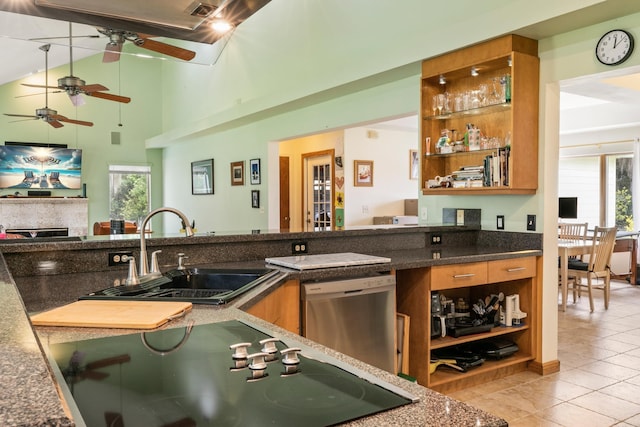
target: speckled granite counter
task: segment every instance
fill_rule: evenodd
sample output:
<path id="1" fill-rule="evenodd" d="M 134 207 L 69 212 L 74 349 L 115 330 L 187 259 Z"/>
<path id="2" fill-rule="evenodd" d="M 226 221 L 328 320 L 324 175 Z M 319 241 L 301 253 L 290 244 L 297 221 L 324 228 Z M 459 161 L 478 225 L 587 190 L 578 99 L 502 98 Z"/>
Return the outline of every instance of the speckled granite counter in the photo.
<path id="1" fill-rule="evenodd" d="M 128 330 L 110 330 L 70 328 L 38 328 L 36 338 L 25 313 L 40 311 L 74 301 L 81 295 L 110 285 L 127 273 L 122 269 L 103 271 L 82 260 L 67 261 L 86 252 L 85 257 L 104 263 L 106 251 L 135 247 L 136 241 L 85 240 L 80 242 L 44 243 L 35 245 L 0 245 L 8 262 L 0 266 L 0 302 L 6 315 L 0 335 L 1 358 L 0 426 L 65 426 L 73 424 L 58 398 L 54 378 L 39 343 L 47 344 L 132 332 Z M 471 243 L 454 233 L 450 236 L 455 245 L 434 248 L 424 243 L 430 230 L 419 229 L 389 234 L 387 242 L 380 241 L 380 232 L 356 233 L 330 243 L 317 236 L 312 248 L 323 248 L 317 253 L 327 253 L 340 247 L 342 251 L 349 250 L 392 258 L 391 265 L 338 268 L 300 273 L 291 271 L 292 277 L 308 280 L 359 275 L 373 270 L 419 268 L 431 265 L 466 262 L 522 256 L 541 255 L 535 234 L 514 245 L 512 236 L 492 240 L 491 236 L 473 236 Z M 257 288 L 225 308 L 197 306 L 185 319 L 173 321 L 169 327 L 181 327 L 191 318 L 198 324 L 234 319 L 250 321 L 272 331 L 274 335 L 304 343 L 407 390 L 420 398 L 420 402 L 349 423 L 350 426 L 412 426 L 439 425 L 472 426 L 479 425 L 494 426 L 507 425 L 501 419 L 325 348 L 247 314 L 240 309 L 251 304 L 270 290 Z M 270 256 L 288 255 L 291 247 L 290 239 L 301 238 L 295 234 L 288 239 L 258 238 L 248 245 L 246 236 L 240 239 L 221 237 L 217 243 L 242 246 L 242 254 L 225 247 L 216 247 L 214 259 L 228 266 L 264 266 L 264 252 L 268 251 Z M 167 245 L 168 252 L 190 250 L 189 254 L 195 263 L 212 262 L 211 249 L 201 245 L 211 243 L 210 238 L 205 241 L 192 240 L 186 246 L 183 239 L 158 239 L 149 246 Z M 11 274 L 16 278 L 18 293 Z M 82 267 L 86 273 L 77 273 Z M 372 246 L 371 239 L 379 243 Z"/>

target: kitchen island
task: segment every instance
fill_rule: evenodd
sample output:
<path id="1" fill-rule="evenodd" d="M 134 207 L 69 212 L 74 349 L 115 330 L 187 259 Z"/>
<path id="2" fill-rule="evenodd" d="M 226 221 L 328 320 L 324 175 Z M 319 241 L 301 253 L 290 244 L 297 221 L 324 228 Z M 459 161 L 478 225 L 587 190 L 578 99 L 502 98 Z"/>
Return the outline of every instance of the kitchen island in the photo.
<path id="1" fill-rule="evenodd" d="M 88 240 L 80 242 L 47 243 L 26 245 L 7 245 L 2 247 L 7 262 L 0 276 L 0 300 L 8 314 L 1 338 L 3 367 L 0 379 L 5 386 L 1 396 L 0 422 L 4 425 L 74 425 L 57 395 L 57 385 L 42 352 L 52 344 L 133 332 L 128 330 L 38 327 L 33 333 L 26 314 L 44 310 L 71 302 L 87 292 L 105 286 L 97 284 L 124 275 L 122 270 L 103 271 L 85 262 L 82 266 L 85 272 L 67 271 L 77 269 L 77 263 L 60 261 L 82 255 L 104 262 L 103 252 L 135 246 L 136 242 L 129 240 Z M 419 398 L 419 402 L 347 423 L 354 426 L 375 425 L 448 425 L 481 425 L 506 425 L 503 420 L 398 377 L 321 346 L 248 314 L 243 311 L 272 290 L 257 288 L 241 297 L 225 308 L 197 306 L 183 319 L 172 321 L 168 328 L 183 327 L 192 320 L 199 324 L 224 321 L 232 319 L 254 323 L 280 337 L 312 347 L 410 392 Z M 476 260 L 500 259 L 541 254 L 535 243 L 526 242 L 520 247 L 493 241 L 486 236 L 478 236 L 478 230 L 451 230 L 451 241 L 455 242 L 468 232 L 473 233 L 474 245 L 441 246 L 438 251 L 446 257 L 436 258 L 424 242 L 431 229 L 418 228 L 397 233 L 380 231 L 347 233 L 341 236 L 316 234 L 312 247 L 320 248 L 320 239 L 326 254 L 336 250 L 331 245 L 332 236 L 343 238 L 335 241 L 341 248 L 358 247 L 362 253 L 362 241 L 373 238 L 380 242 L 381 232 L 389 243 L 376 246 L 376 255 L 389 256 L 392 269 L 415 268 L 436 264 L 460 263 Z M 199 262 L 212 261 L 211 251 L 197 245 L 233 245 L 243 241 L 242 247 L 252 253 L 247 256 L 236 253 L 231 255 L 220 246 L 215 247 L 215 261 L 252 266 L 263 263 L 254 251 L 270 242 L 280 250 L 268 249 L 270 256 L 287 255 L 285 247 L 291 244 L 281 238 L 266 238 L 262 235 L 254 240 L 254 248 L 246 246 L 247 237 L 240 238 L 220 237 L 221 242 L 211 242 L 211 237 L 191 240 L 173 238 L 152 240 L 152 244 L 179 251 L 190 250 L 189 255 Z M 379 266 L 359 266 L 304 273 L 290 271 L 291 277 L 309 279 L 361 274 L 369 269 L 383 269 Z M 290 239 L 311 238 L 294 234 Z M 396 239 L 403 244 L 401 250 Z"/>

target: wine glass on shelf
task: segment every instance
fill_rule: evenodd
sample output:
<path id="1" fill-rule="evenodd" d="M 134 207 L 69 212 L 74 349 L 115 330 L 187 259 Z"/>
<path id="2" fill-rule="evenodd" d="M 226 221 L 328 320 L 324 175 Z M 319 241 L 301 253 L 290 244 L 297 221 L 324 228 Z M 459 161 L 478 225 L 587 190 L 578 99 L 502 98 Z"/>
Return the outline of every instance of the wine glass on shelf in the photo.
<path id="1" fill-rule="evenodd" d="M 444 108 L 445 102 L 445 95 L 443 94 L 438 94 L 437 97 L 437 104 L 438 114 L 441 115 L 442 113 L 442 109 Z"/>
<path id="2" fill-rule="evenodd" d="M 37 237 L 38 231 L 36 230 L 30 230 L 29 233 L 32 238 L 36 238 Z"/>
<path id="3" fill-rule="evenodd" d="M 435 116 L 438 108 L 437 106 L 438 102 L 437 95 L 434 95 L 432 98 L 432 104 L 433 116 Z"/>

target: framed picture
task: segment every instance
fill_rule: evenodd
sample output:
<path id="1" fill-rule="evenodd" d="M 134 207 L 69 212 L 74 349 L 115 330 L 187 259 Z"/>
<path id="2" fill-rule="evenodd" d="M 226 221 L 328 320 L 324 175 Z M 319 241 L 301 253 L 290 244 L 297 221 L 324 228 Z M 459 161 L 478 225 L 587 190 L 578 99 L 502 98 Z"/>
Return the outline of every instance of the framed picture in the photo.
<path id="1" fill-rule="evenodd" d="M 259 190 L 252 190 L 251 193 L 251 204 L 252 208 L 260 208 L 260 194 Z"/>
<path id="2" fill-rule="evenodd" d="M 231 162 L 231 186 L 240 186 L 244 185 L 244 161 L 240 161 L 236 162 Z"/>
<path id="3" fill-rule="evenodd" d="M 213 178 L 214 166 L 214 162 L 212 158 L 207 160 L 197 161 L 191 163 L 192 191 L 192 195 L 214 194 Z"/>
<path id="4" fill-rule="evenodd" d="M 419 169 L 419 161 L 418 150 L 415 150 L 411 149 L 409 155 L 409 178 L 412 180 L 416 180 L 418 179 Z"/>
<path id="5" fill-rule="evenodd" d="M 250 182 L 252 185 L 256 185 L 261 183 L 260 159 L 253 159 L 251 160 L 250 161 Z"/>
<path id="6" fill-rule="evenodd" d="M 373 186 L 373 161 L 355 160 L 354 163 L 354 186 L 359 187 L 369 186 Z"/>

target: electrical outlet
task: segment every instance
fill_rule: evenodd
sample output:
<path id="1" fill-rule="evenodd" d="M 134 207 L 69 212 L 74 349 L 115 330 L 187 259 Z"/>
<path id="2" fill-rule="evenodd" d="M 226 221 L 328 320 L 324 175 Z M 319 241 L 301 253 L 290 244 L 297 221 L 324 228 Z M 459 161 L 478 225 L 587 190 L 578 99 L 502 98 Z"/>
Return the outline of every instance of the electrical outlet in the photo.
<path id="1" fill-rule="evenodd" d="M 504 230 L 505 226 L 504 225 L 504 215 L 498 215 L 496 219 L 496 228 L 499 230 Z"/>
<path id="2" fill-rule="evenodd" d="M 292 254 L 295 255 L 304 254 L 308 253 L 308 245 L 306 241 L 302 241 L 300 242 L 296 242 L 292 243 Z"/>
<path id="3" fill-rule="evenodd" d="M 456 212 L 456 225 L 459 226 L 463 226 L 465 221 L 465 216 L 464 209 L 458 209 Z"/>
<path id="4" fill-rule="evenodd" d="M 115 266 L 129 263 L 129 259 L 133 257 L 133 252 L 127 251 L 120 252 L 108 252 L 108 266 Z"/>
<path id="5" fill-rule="evenodd" d="M 440 245 L 442 242 L 442 235 L 438 234 L 432 234 L 431 237 L 431 244 L 434 245 Z"/>
<path id="6" fill-rule="evenodd" d="M 527 231 L 536 231 L 536 216 L 534 215 L 527 215 Z"/>

